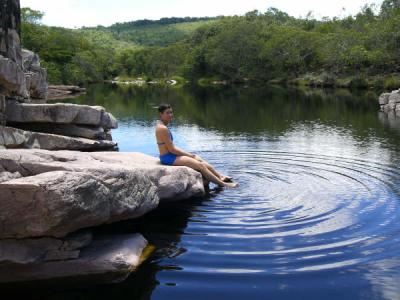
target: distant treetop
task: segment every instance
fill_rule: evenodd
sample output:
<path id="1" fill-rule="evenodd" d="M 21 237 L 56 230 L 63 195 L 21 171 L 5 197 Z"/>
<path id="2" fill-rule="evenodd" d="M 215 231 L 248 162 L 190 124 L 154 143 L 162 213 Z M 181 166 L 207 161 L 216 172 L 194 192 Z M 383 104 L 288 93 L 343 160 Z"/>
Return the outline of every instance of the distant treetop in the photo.
<path id="1" fill-rule="evenodd" d="M 132 27 L 136 27 L 154 25 L 165 25 L 181 23 L 193 22 L 200 21 L 205 21 L 215 19 L 215 17 L 186 17 L 182 18 L 176 17 L 172 17 L 168 18 L 162 18 L 158 20 L 150 20 L 146 19 L 134 21 L 118 23 L 116 23 L 110 26 L 111 29 L 124 29 Z"/>

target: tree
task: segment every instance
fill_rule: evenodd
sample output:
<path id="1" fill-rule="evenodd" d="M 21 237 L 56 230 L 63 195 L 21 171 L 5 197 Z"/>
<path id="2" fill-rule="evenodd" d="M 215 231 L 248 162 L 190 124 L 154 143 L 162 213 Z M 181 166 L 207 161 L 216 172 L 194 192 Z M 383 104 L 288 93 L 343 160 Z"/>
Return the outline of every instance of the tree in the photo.
<path id="1" fill-rule="evenodd" d="M 400 8 L 400 0 L 384 0 L 381 6 L 381 13 L 385 15 L 387 15 L 394 11 L 395 10 L 399 10 Z"/>
<path id="2" fill-rule="evenodd" d="M 44 15 L 44 13 L 43 12 L 31 9 L 32 8 L 24 7 L 26 8 L 21 8 L 21 22 L 24 23 L 39 24 L 42 19 Z"/>

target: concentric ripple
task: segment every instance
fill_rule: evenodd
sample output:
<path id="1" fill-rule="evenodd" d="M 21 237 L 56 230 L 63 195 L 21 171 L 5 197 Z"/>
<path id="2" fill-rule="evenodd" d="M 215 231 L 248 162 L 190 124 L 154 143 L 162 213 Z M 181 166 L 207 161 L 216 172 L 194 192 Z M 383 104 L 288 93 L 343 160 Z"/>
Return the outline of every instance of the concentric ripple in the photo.
<path id="1" fill-rule="evenodd" d="M 201 208 L 207 212 L 194 214 L 186 231 L 187 234 L 200 235 L 200 239 L 189 239 L 186 245 L 190 250 L 190 264 L 193 272 L 214 272 L 288 274 L 299 272 L 344 268 L 371 263 L 398 257 L 400 234 L 400 214 L 399 195 L 400 171 L 388 165 L 350 158 L 298 153 L 263 151 L 235 151 L 218 153 L 219 161 L 226 161 L 231 157 L 235 157 L 228 170 L 241 184 L 240 189 L 233 192 L 225 192 L 215 201 L 205 203 Z M 203 260 L 194 258 L 207 255 L 207 259 Z"/>

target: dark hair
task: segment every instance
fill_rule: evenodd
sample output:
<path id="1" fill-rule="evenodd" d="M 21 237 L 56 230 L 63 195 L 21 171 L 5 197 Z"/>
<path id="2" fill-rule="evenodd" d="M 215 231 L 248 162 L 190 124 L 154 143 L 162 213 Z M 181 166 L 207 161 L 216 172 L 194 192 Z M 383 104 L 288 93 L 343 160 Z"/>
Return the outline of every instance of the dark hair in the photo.
<path id="1" fill-rule="evenodd" d="M 159 113 L 162 113 L 166 110 L 171 108 L 171 105 L 169 104 L 164 103 L 160 105 L 159 105 L 158 109 Z"/>

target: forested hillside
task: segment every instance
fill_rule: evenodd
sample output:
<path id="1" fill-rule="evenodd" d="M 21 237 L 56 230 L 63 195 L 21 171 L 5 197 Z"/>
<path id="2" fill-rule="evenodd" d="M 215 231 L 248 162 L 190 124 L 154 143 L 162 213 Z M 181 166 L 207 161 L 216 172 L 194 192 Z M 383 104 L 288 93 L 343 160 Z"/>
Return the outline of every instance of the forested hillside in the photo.
<path id="1" fill-rule="evenodd" d="M 162 78 L 177 75 L 192 81 L 223 80 L 230 82 L 241 82 L 246 81 L 265 82 L 269 81 L 330 86 L 366 87 L 371 86 L 390 88 L 400 86 L 398 74 L 400 70 L 400 3 L 396 0 L 385 0 L 381 7 L 364 6 L 357 15 L 344 18 L 326 18 L 319 21 L 310 15 L 301 19 L 292 17 L 284 12 L 271 8 L 265 12 L 253 11 L 241 16 L 221 17 L 214 19 L 180 19 L 168 18 L 157 21 L 146 20 L 116 24 L 109 27 L 86 28 L 75 30 L 48 27 L 39 24 L 41 13 L 24 9 L 22 36 L 24 46 L 39 53 L 49 71 L 51 82 L 80 83 L 98 81 L 118 75 L 132 76 L 146 76 L 150 78 Z"/>
<path id="2" fill-rule="evenodd" d="M 97 29 L 111 33 L 117 40 L 129 41 L 139 45 L 150 46 L 165 46 L 180 41 L 189 36 L 198 28 L 201 26 L 212 22 L 216 18 L 193 18 L 188 17 L 184 18 L 163 18 L 159 20 L 143 20 L 121 23 L 117 23 L 109 27 L 97 27 Z"/>

